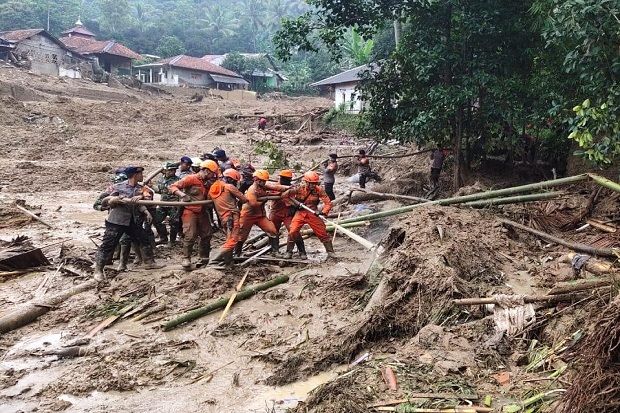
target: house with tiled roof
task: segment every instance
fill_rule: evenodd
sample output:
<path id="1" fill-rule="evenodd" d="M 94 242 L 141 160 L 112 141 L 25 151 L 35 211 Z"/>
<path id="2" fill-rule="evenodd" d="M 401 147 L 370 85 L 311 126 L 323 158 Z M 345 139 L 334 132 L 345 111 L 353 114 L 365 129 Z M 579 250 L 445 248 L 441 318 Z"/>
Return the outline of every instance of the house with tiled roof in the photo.
<path id="1" fill-rule="evenodd" d="M 128 75 L 132 75 L 132 61 L 141 59 L 140 55 L 122 44 L 114 40 L 97 40 L 95 34 L 83 26 L 79 18 L 74 27 L 62 32 L 63 36 L 59 39 L 67 48 L 87 57 L 95 58 L 102 69 L 111 74 Z"/>
<path id="2" fill-rule="evenodd" d="M 214 64 L 204 59 L 185 55 L 179 55 L 147 64 L 136 66 L 138 78 L 145 83 L 157 84 L 167 86 L 183 86 L 206 87 L 222 90 L 246 89 L 249 84 L 241 75 Z"/>
<path id="3" fill-rule="evenodd" d="M 267 53 L 238 53 L 246 59 L 265 59 L 269 66 L 262 70 L 256 69 L 249 73 L 245 74 L 246 77 L 250 82 L 252 90 L 278 90 L 286 80 L 288 80 L 280 70 L 272 56 Z M 201 58 L 221 67 L 228 54 L 224 54 L 222 55 L 205 55 Z"/>
<path id="4" fill-rule="evenodd" d="M 26 68 L 36 74 L 43 74 L 55 76 L 81 77 L 78 65 L 84 60 L 82 56 L 72 51 L 56 38 L 44 29 L 25 29 L 0 32 L 0 58 L 11 62 L 17 66 Z"/>

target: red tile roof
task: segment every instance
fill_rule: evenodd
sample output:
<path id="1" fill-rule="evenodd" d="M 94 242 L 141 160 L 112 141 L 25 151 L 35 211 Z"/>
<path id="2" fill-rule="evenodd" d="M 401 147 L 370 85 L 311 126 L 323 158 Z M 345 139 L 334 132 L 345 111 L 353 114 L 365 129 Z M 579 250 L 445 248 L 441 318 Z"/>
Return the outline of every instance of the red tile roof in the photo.
<path id="1" fill-rule="evenodd" d="M 183 55 L 180 55 L 154 62 L 156 64 L 161 64 L 190 69 L 200 71 L 224 75 L 234 77 L 242 77 L 242 76 L 234 72 L 211 63 L 205 59 Z"/>
<path id="2" fill-rule="evenodd" d="M 123 57 L 131 59 L 141 59 L 142 56 L 123 45 L 112 40 L 99 41 L 92 38 L 88 38 L 76 36 L 69 37 L 63 37 L 60 39 L 66 46 L 75 51 L 82 54 L 102 54 L 104 53 Z"/>
<path id="3" fill-rule="evenodd" d="M 17 43 L 27 39 L 44 31 L 44 29 L 28 29 L 24 30 L 19 30 L 0 32 L 0 37 L 6 41 L 13 43 Z"/>
<path id="4" fill-rule="evenodd" d="M 95 37 L 95 34 L 90 31 L 89 30 L 82 26 L 79 25 L 67 30 L 66 30 L 61 33 L 64 35 L 75 34 L 84 36 Z"/>

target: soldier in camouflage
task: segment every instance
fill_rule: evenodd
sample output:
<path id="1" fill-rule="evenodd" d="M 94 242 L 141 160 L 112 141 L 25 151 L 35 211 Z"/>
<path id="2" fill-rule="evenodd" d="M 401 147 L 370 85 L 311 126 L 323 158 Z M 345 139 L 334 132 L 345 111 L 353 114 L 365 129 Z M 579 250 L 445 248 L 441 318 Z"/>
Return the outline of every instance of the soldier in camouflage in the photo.
<path id="1" fill-rule="evenodd" d="M 173 246 L 176 240 L 179 226 L 179 207 L 158 206 L 155 213 L 154 221 L 154 225 L 160 237 L 160 243 L 168 243 L 168 246 Z M 172 194 L 168 188 L 180 179 L 175 173 L 178 167 L 178 163 L 168 162 L 163 166 L 164 171 L 164 175 L 159 179 L 154 187 L 154 192 L 160 194 L 162 201 L 179 201 L 178 196 Z M 167 217 L 170 228 L 169 234 L 164 221 Z"/>

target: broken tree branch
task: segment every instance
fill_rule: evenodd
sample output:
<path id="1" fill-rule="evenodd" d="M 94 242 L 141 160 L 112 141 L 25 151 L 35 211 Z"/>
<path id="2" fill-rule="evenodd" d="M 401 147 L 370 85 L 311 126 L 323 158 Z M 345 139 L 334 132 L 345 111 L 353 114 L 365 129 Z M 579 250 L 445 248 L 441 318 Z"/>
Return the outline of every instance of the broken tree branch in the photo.
<path id="1" fill-rule="evenodd" d="M 522 299 L 524 304 L 543 302 L 553 303 L 556 302 L 571 301 L 578 298 L 582 298 L 584 294 L 574 293 L 568 294 L 547 295 L 541 296 L 513 296 L 516 300 L 517 298 Z M 453 304 L 461 306 L 491 304 L 501 304 L 503 300 L 495 296 L 493 297 L 454 299 Z"/>
<path id="2" fill-rule="evenodd" d="M 39 222 L 50 228 L 55 228 L 50 224 L 45 221 L 35 214 L 19 205 L 15 205 L 16 208 L 25 214 L 29 216 Z"/>
<path id="3" fill-rule="evenodd" d="M 620 192 L 620 184 L 619 184 L 608 179 L 595 174 L 588 174 L 588 176 L 592 179 L 598 184 L 612 190 L 616 192 Z"/>
<path id="4" fill-rule="evenodd" d="M 597 278 L 574 281 L 575 282 L 561 283 L 556 285 L 546 294 L 551 295 L 557 295 L 575 292 L 591 290 L 612 285 L 615 281 L 616 283 L 620 280 L 615 280 L 610 277 L 608 278 Z"/>
<path id="5" fill-rule="evenodd" d="M 188 202 L 176 201 L 166 201 L 144 200 L 140 200 L 133 203 L 138 205 L 159 206 L 171 206 L 175 207 L 180 206 L 205 205 L 209 205 L 213 203 L 213 200 L 192 201 Z M 127 200 L 121 200 L 126 204 L 132 204 Z"/>
<path id="6" fill-rule="evenodd" d="M 615 257 L 617 256 L 612 249 L 599 249 L 586 244 L 571 242 L 541 231 L 539 231 L 529 227 L 507 219 L 500 219 L 500 222 L 513 227 L 523 230 L 547 241 L 561 245 L 576 251 L 583 252 L 591 255 Z"/>

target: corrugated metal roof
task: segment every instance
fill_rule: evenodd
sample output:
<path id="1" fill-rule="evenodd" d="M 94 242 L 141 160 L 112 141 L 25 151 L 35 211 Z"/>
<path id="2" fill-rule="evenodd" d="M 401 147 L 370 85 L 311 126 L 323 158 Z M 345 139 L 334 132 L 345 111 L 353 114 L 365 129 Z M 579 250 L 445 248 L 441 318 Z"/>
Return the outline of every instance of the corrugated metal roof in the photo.
<path id="1" fill-rule="evenodd" d="M 366 64 L 354 68 L 335 75 L 314 83 L 310 84 L 310 86 L 323 86 L 336 84 L 345 83 L 355 82 L 361 80 L 360 74 L 368 70 L 372 70 L 374 72 L 378 72 L 380 67 L 376 64 Z"/>
<path id="2" fill-rule="evenodd" d="M 249 84 L 245 79 L 241 78 L 212 74 L 210 73 L 209 75 L 215 82 L 220 83 L 238 84 L 247 85 Z"/>

